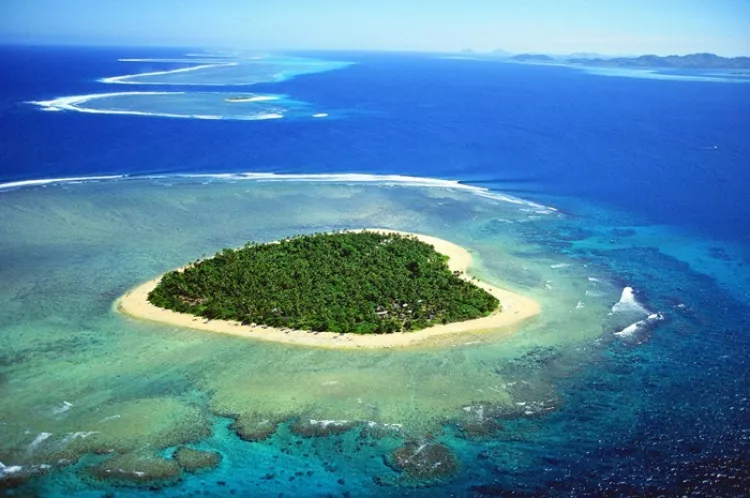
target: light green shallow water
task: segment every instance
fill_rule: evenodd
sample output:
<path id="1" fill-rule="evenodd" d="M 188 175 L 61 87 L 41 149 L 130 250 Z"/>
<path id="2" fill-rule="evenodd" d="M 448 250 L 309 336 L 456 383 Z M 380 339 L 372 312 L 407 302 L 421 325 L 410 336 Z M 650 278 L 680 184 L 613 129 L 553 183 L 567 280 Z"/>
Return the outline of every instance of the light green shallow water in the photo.
<path id="1" fill-rule="evenodd" d="M 601 336 L 603 319 L 620 292 L 600 273 L 544 244 L 545 237 L 562 215 L 537 215 L 521 206 L 448 189 L 311 183 L 216 182 L 204 184 L 182 180 L 130 180 L 117 182 L 70 184 L 0 193 L 0 339 L 0 461 L 10 464 L 52 463 L 88 452 L 139 451 L 205 439 L 211 431 L 213 414 L 239 416 L 250 424 L 266 419 L 344 420 L 402 425 L 401 433 L 420 435 L 471 414 L 468 406 L 491 405 L 510 414 L 526 410 L 535 402 L 555 403 L 551 380 L 595 358 L 590 346 Z M 380 227 L 433 235 L 460 244 L 474 253 L 473 275 L 540 300 L 544 312 L 511 334 L 505 332 L 451 337 L 438 344 L 405 350 L 335 351 L 263 342 L 137 321 L 119 314 L 112 305 L 126 290 L 165 271 L 227 247 L 239 246 L 248 240 L 269 241 L 300 233 L 364 227 Z M 544 360 L 554 351 L 554 365 Z"/>

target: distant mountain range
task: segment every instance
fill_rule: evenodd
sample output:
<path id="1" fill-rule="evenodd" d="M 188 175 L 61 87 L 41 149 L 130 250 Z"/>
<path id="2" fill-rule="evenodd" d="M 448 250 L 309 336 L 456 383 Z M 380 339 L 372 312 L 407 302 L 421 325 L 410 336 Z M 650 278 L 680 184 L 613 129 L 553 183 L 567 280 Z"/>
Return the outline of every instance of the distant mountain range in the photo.
<path id="1" fill-rule="evenodd" d="M 547 55 L 541 54 L 520 54 L 513 56 L 509 57 L 509 59 L 521 62 L 561 62 L 561 60 L 552 57 Z"/>
<path id="2" fill-rule="evenodd" d="M 672 68 L 695 69 L 750 69 L 750 57 L 725 58 L 711 53 L 698 53 L 682 56 L 672 55 L 668 56 L 644 55 L 636 57 L 617 57 L 607 58 L 603 56 L 591 57 L 581 57 L 589 54 L 574 54 L 570 56 L 553 56 L 542 54 L 521 54 L 508 57 L 508 60 L 523 62 L 546 63 L 564 63 L 600 67 L 647 68 Z"/>
<path id="3" fill-rule="evenodd" d="M 664 57 L 652 55 L 645 55 L 631 58 L 625 57 L 620 57 L 608 59 L 596 58 L 582 58 L 568 59 L 566 62 L 591 66 L 612 67 L 655 68 L 678 68 L 701 69 L 750 69 L 750 57 L 725 58 L 711 53 L 700 53 L 681 56 L 672 55 Z"/>

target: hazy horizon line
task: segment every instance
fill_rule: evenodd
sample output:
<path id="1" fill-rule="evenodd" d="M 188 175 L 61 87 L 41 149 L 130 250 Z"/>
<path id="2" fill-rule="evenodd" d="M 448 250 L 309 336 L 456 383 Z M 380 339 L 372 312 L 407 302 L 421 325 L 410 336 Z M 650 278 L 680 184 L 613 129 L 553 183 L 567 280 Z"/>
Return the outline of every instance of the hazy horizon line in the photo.
<path id="1" fill-rule="evenodd" d="M 260 46 L 253 48 L 234 45 L 176 44 L 132 43 L 125 42 L 115 43 L 91 43 L 83 41 L 39 41 L 0 39 L 0 46 L 77 47 L 102 48 L 141 48 L 174 49 L 241 51 L 286 52 L 351 52 L 374 53 L 398 53 L 464 55 L 496 55 L 501 53 L 510 57 L 517 55 L 544 55 L 561 57 L 565 56 L 585 54 L 590 56 L 615 58 L 620 57 L 637 57 L 651 55 L 660 57 L 677 56 L 683 57 L 688 55 L 705 54 L 710 54 L 729 59 L 745 57 L 750 57 L 750 54 L 740 55 L 726 55 L 709 50 L 695 51 L 687 51 L 680 53 L 670 52 L 616 53 L 600 52 L 595 49 L 566 52 L 557 52 L 540 50 L 524 51 L 513 51 L 500 48 L 485 50 L 467 48 L 456 50 L 393 48 L 334 48 L 268 47 Z"/>

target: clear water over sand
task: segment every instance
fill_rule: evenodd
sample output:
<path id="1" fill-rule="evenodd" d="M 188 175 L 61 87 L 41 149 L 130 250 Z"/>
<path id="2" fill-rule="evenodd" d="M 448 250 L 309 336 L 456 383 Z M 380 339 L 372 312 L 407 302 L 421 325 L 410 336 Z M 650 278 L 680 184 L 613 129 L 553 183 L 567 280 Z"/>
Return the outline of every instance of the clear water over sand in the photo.
<path id="1" fill-rule="evenodd" d="M 527 206 L 482 197 L 455 189 L 333 183 L 218 181 L 179 179 L 129 179 L 96 183 L 64 184 L 7 191 L 0 196 L 3 273 L 2 301 L 3 373 L 0 397 L 13 402 L 0 404 L 0 462 L 31 468 L 93 453 L 153 454 L 186 441 L 212 441 L 223 452 L 242 441 L 225 427 L 232 416 L 253 425 L 266 420 L 350 421 L 393 432 L 394 437 L 417 436 L 441 431 L 446 422 L 466 420 L 481 406 L 500 414 L 523 416 L 556 409 L 559 403 L 549 371 L 510 368 L 542 350 L 562 355 L 554 369 L 583 367 L 621 290 L 604 271 L 545 247 L 543 233 L 565 216 L 556 213 L 538 214 Z M 471 250 L 476 265 L 469 273 L 539 300 L 543 313 L 517 330 L 449 337 L 434 346 L 398 351 L 336 351 L 269 343 L 137 321 L 117 313 L 112 302 L 136 284 L 207 254 L 251 240 L 268 241 L 295 234 L 367 226 L 434 234 Z"/>

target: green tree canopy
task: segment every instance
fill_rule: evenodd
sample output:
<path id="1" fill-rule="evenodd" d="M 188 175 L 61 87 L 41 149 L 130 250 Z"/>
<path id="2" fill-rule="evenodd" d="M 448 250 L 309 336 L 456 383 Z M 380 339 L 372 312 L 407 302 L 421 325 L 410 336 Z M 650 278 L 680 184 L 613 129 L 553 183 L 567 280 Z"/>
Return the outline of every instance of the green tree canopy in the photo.
<path id="1" fill-rule="evenodd" d="M 237 320 L 247 324 L 259 324 L 305 330 L 363 334 L 418 330 L 434 325 L 468 320 L 488 315 L 499 308 L 499 301 L 493 296 L 450 270 L 445 256 L 435 251 L 434 247 L 411 236 L 364 231 L 325 233 L 293 237 L 277 243 L 261 244 L 249 243 L 239 249 L 224 249 L 211 258 L 198 262 L 182 271 L 168 272 L 147 298 L 156 306 L 211 319 Z"/>

